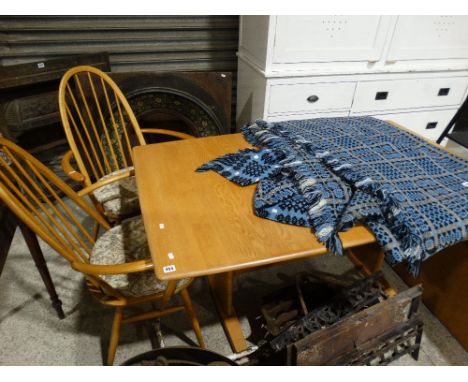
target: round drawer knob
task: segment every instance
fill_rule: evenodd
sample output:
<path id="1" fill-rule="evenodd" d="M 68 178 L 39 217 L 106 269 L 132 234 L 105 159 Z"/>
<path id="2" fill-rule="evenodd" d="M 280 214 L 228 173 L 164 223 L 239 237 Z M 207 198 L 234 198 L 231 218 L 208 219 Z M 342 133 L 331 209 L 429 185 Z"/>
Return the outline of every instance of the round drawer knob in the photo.
<path id="1" fill-rule="evenodd" d="M 312 95 L 308 97 L 307 100 L 310 103 L 314 103 L 318 101 L 319 99 L 320 98 L 316 95 Z"/>

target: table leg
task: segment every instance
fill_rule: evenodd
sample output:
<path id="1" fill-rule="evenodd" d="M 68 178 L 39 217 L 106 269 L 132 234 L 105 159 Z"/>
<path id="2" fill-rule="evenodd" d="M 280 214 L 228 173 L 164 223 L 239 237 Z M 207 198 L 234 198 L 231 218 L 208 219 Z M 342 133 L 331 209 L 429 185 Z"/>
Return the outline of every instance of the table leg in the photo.
<path id="1" fill-rule="evenodd" d="M 62 308 L 62 303 L 57 294 L 41 249 L 35 233 L 22 223 L 19 223 L 19 226 L 37 268 L 49 294 L 52 304 L 56 311 L 60 319 L 66 318 Z"/>
<path id="2" fill-rule="evenodd" d="M 384 263 L 384 254 L 380 246 L 375 243 L 371 243 L 373 244 L 369 244 L 348 249 L 347 254 L 348 258 L 361 270 L 361 272 L 367 276 L 369 276 L 379 271 Z M 382 281 L 385 287 L 385 293 L 389 296 L 395 296 L 396 292 L 390 285 L 387 280 L 383 277 Z"/>
<path id="3" fill-rule="evenodd" d="M 211 292 L 226 335 L 233 351 L 238 353 L 247 349 L 247 344 L 241 328 L 240 323 L 233 306 L 233 290 L 234 272 L 227 272 L 220 274 L 212 275 L 208 276 Z"/>

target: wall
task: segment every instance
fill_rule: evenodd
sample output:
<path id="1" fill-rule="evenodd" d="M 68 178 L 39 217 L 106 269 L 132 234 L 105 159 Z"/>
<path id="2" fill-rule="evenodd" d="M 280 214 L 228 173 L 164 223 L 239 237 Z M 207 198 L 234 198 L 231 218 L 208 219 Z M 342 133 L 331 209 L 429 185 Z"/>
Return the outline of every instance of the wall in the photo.
<path id="1" fill-rule="evenodd" d="M 110 56 L 112 71 L 120 72 L 131 71 L 228 71 L 233 73 L 233 88 L 232 101 L 236 101 L 236 90 L 238 31 L 239 16 L 0 16 L 0 65 L 10 65 L 36 61 L 59 56 L 84 53 L 107 52 Z M 235 116 L 235 103 L 231 109 Z"/>

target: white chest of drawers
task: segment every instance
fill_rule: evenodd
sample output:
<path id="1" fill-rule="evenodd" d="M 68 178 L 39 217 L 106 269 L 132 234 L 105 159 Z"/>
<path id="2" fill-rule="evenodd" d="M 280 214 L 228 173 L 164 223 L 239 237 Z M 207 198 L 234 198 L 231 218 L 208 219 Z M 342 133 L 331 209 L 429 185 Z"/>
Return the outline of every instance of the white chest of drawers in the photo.
<path id="1" fill-rule="evenodd" d="M 450 120 L 467 95 L 468 83 L 468 16 L 242 16 L 240 28 L 237 105 L 237 119 L 239 127 L 258 118 L 274 121 L 322 117 L 370 115 L 402 124 L 427 138 L 435 140 Z"/>

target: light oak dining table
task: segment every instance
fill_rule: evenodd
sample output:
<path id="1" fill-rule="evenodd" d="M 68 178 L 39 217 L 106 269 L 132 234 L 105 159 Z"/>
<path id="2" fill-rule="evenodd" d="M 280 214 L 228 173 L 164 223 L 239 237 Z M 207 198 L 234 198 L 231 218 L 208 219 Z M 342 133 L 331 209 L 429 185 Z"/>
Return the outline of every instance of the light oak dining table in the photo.
<path id="1" fill-rule="evenodd" d="M 309 228 L 288 225 L 261 218 L 255 215 L 253 209 L 253 196 L 256 185 L 241 187 L 212 171 L 200 173 L 194 171 L 201 165 L 224 154 L 251 147 L 244 139 L 240 133 L 234 134 L 183 140 L 134 147 L 134 167 L 142 214 L 156 276 L 162 280 L 173 280 L 190 277 L 208 276 L 210 286 L 221 321 L 233 351 L 240 352 L 248 347 L 233 305 L 233 283 L 236 272 L 261 266 L 314 256 L 320 256 L 329 252 L 317 240 Z M 384 259 L 382 251 L 376 244 L 373 234 L 365 227 L 359 225 L 340 235 L 348 257 L 366 274 L 372 274 L 380 269 Z"/>

